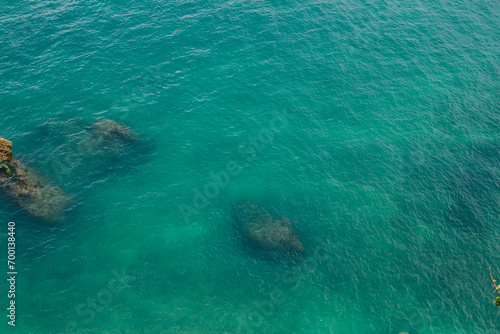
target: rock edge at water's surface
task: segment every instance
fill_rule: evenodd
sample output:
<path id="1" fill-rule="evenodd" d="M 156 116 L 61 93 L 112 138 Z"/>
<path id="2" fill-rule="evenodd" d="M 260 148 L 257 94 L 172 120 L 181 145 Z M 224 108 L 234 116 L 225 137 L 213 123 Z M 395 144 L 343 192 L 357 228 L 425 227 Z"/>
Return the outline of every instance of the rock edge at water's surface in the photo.
<path id="1" fill-rule="evenodd" d="M 2 138 L 0 138 L 0 162 L 10 160 L 12 157 L 12 152 L 11 150 L 12 146 L 12 142 Z"/>
<path id="2" fill-rule="evenodd" d="M 32 216 L 46 220 L 58 220 L 62 218 L 63 211 L 67 208 L 71 200 L 61 189 L 45 184 L 37 177 L 36 173 L 27 166 L 12 156 L 12 142 L 0 137 L 0 188 L 8 195 L 15 200 L 17 204 L 26 209 Z"/>

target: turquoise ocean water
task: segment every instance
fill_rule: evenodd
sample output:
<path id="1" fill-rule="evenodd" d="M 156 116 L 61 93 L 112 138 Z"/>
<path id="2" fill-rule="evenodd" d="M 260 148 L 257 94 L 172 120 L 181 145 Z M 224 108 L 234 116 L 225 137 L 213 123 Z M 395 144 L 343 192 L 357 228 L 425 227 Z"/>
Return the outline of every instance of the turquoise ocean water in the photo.
<path id="1" fill-rule="evenodd" d="M 7 221 L 16 221 L 17 259 L 16 329 L 7 326 L 7 283 L 1 283 L 1 333 L 395 333 L 500 333 L 499 309 L 493 305 L 494 294 L 487 270 L 490 265 L 500 278 L 499 210 L 500 206 L 500 19 L 498 1 L 443 0 L 391 1 L 38 1 L 3 1 L 0 7 L 0 136 L 13 141 L 16 156 L 45 175 L 75 199 L 61 223 L 36 221 L 5 197 L 0 199 L 1 245 L 6 250 Z M 272 261 L 246 249 L 234 229 L 233 206 L 243 201 L 254 201 L 275 215 L 290 218 L 308 253 L 302 262 Z M 118 157 L 95 156 L 79 144 L 85 136 L 85 126 L 104 118 L 116 119 L 139 133 L 146 143 Z M 217 190 L 211 182 L 214 176 L 227 170 L 228 163 L 240 166 L 239 172 Z M 199 192 L 212 195 L 201 204 Z M 0 263 L 7 273 L 6 254 Z"/>

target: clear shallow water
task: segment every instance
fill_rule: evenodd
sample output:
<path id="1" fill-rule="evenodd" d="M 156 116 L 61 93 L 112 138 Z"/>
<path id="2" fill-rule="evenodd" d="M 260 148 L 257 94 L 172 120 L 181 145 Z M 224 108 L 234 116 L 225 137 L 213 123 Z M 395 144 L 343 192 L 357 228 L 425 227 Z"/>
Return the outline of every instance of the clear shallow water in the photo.
<path id="1" fill-rule="evenodd" d="M 498 241 L 500 140 L 499 135 L 499 8 L 496 2 L 447 1 L 389 2 L 214 2 L 113 1 L 101 2 L 14 2 L 0 8 L 1 136 L 14 141 L 15 155 L 44 173 L 76 199 L 64 222 L 50 225 L 32 219 L 5 198 L 0 200 L 0 218 L 17 221 L 18 253 L 17 333 L 28 333 L 106 333 L 342 333 L 495 333 L 500 330 L 487 270 L 489 265 L 500 274 Z M 278 263 L 256 256 L 243 247 L 234 230 L 231 207 L 245 199 L 257 202 L 275 214 L 292 219 L 309 255 L 306 264 Z M 84 126 L 102 117 L 120 120 L 148 139 L 145 147 L 119 159 L 90 159 L 77 143 L 85 136 Z M 191 205 L 196 192 L 211 182 L 210 174 L 225 170 L 230 160 L 245 166 L 211 202 L 186 222 L 178 206 Z M 274 139 L 252 155 L 241 151 L 253 136 L 267 134 L 270 128 Z M 108 298 L 109 285 L 117 272 L 130 278 Z M 288 123 L 279 130 L 271 120 L 285 112 L 290 115 Z M 314 251 L 318 246 L 327 253 L 314 265 Z M 4 320 L 1 331 L 10 331 Z M 283 298 L 272 298 L 280 290 Z"/>

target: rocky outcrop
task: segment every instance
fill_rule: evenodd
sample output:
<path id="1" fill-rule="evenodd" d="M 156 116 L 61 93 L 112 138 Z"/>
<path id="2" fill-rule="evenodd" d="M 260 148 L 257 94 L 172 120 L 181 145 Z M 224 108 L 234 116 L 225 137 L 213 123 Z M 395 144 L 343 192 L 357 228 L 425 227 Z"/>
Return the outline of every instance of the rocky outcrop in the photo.
<path id="1" fill-rule="evenodd" d="M 0 138 L 0 188 L 33 216 L 45 220 L 59 220 L 69 204 L 71 200 L 61 189 L 45 184 L 37 174 L 27 166 L 12 156 L 12 144 L 10 141 Z"/>
<path id="2" fill-rule="evenodd" d="M 305 252 L 305 248 L 295 233 L 289 220 L 285 218 L 277 218 L 273 217 L 264 209 L 252 203 L 247 202 L 237 207 L 236 212 L 236 217 L 243 233 L 246 239 L 254 246 L 260 249 L 268 251 L 274 251 L 284 253 L 294 253 L 301 254 Z"/>
<path id="3" fill-rule="evenodd" d="M 0 138 L 0 162 L 10 160 L 12 156 L 12 152 L 11 150 L 12 146 L 12 142 L 2 138 Z"/>

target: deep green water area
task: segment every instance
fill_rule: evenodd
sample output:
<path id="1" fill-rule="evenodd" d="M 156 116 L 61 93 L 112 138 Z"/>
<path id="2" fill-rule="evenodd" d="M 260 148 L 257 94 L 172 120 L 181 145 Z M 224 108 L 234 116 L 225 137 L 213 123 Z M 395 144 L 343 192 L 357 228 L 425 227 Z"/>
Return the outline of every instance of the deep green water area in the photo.
<path id="1" fill-rule="evenodd" d="M 8 282 L 0 283 L 1 333 L 105 333 L 115 334 L 296 333 L 372 334 L 500 333 L 500 308 L 492 304 L 495 295 L 488 273 L 488 266 L 500 278 L 500 3 L 496 1 L 445 0 L 385 1 L 286 1 L 282 0 L 224 1 L 21 1 L 0 2 L 0 136 L 14 142 L 14 155 L 74 198 L 61 222 L 36 220 L 6 196 L 0 197 L 0 270 L 7 279 L 7 222 L 16 222 L 16 328 L 7 325 Z M 234 224 L 234 206 L 246 201 L 257 203 L 275 216 L 288 218 L 307 251 L 304 258 L 269 257 L 246 245 Z M 89 125 L 101 119 L 115 119 L 135 132 L 142 140 L 113 155 L 97 154 L 85 142 Z M 230 168 L 230 179 L 221 179 Z"/>

